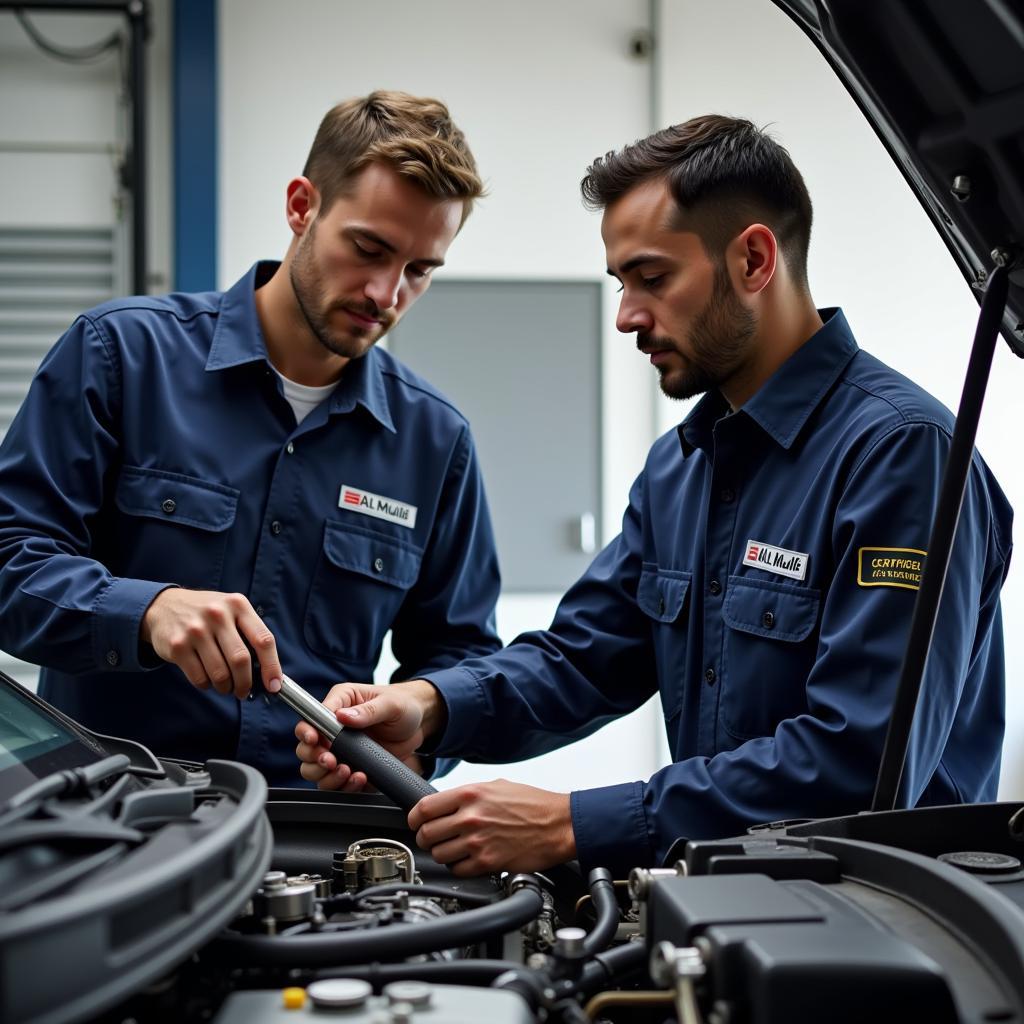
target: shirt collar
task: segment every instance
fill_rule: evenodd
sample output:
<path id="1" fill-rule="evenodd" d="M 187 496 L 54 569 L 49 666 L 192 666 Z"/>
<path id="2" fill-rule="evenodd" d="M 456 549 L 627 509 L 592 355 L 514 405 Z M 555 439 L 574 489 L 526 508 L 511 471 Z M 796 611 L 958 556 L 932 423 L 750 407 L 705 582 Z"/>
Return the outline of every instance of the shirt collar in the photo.
<path id="1" fill-rule="evenodd" d="M 856 353 L 858 347 L 843 313 L 838 307 L 819 310 L 824 325 L 782 365 L 740 410 L 756 422 L 784 449 L 790 448 L 804 425 Z M 730 411 L 727 403 L 717 389 L 706 394 L 678 429 L 683 452 L 687 456 L 697 447 L 708 447 L 714 424 Z"/>
<path id="2" fill-rule="evenodd" d="M 346 366 L 338 386 L 331 396 L 330 414 L 351 412 L 357 404 L 362 405 L 380 424 L 393 433 L 398 433 L 391 415 L 383 378 L 381 353 L 375 348 L 371 348 L 366 354 L 359 358 L 351 360 Z"/>
<path id="3" fill-rule="evenodd" d="M 255 362 L 270 363 L 255 304 L 255 290 L 267 281 L 280 266 L 277 261 L 260 261 L 253 265 L 247 273 L 222 296 L 219 315 L 206 365 L 206 371 L 215 371 Z M 380 424 L 393 433 L 397 433 L 391 413 L 384 384 L 379 353 L 372 347 L 365 356 L 349 362 L 330 400 L 330 414 L 352 412 L 356 405 L 362 405 Z"/>

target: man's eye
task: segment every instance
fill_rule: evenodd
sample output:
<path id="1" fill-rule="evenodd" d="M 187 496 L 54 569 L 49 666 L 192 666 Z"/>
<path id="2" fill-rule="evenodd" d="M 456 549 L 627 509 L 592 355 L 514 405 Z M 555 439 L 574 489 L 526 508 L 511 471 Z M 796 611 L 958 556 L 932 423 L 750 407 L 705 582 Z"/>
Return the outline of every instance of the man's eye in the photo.
<path id="1" fill-rule="evenodd" d="M 664 275 L 661 274 L 648 277 L 642 277 L 641 280 L 644 287 L 648 289 L 653 289 L 663 280 Z"/>
<path id="2" fill-rule="evenodd" d="M 379 251 L 370 249 L 361 244 L 357 241 L 353 240 L 353 244 L 358 254 L 366 258 L 372 258 L 380 255 Z"/>
<path id="3" fill-rule="evenodd" d="M 427 278 L 429 275 L 429 270 L 420 268 L 415 266 L 409 266 L 408 271 L 409 275 L 415 278 L 420 279 Z"/>

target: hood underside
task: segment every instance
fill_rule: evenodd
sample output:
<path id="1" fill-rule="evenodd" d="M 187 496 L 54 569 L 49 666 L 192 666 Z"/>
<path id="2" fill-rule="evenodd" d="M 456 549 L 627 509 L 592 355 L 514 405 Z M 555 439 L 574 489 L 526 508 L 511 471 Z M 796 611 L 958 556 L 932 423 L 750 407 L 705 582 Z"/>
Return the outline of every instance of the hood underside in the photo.
<path id="1" fill-rule="evenodd" d="M 1009 295 L 1001 332 L 1017 356 L 1024 357 L 1024 0 L 772 0 L 806 32 L 841 79 L 903 173 L 979 299 L 990 271 L 998 263 L 1010 264 Z"/>

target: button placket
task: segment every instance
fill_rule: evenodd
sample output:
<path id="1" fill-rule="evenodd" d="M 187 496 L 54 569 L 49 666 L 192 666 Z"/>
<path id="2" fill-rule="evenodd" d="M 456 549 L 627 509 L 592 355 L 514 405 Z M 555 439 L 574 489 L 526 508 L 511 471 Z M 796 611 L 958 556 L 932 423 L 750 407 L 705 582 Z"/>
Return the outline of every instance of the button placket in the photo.
<path id="1" fill-rule="evenodd" d="M 724 440 L 720 435 L 720 422 L 716 430 L 715 452 L 709 466 L 706 496 L 706 528 L 704 548 L 704 564 L 710 578 L 706 585 L 707 599 L 703 602 L 702 629 L 702 650 L 696 656 L 706 660 L 703 672 L 698 667 L 697 686 L 703 679 L 699 700 L 697 750 L 701 755 L 712 756 L 717 752 L 718 724 L 718 707 L 724 682 L 719 686 L 719 669 L 725 672 L 725 625 L 721 597 L 726 588 L 721 573 L 728 571 L 734 556 L 734 539 L 739 512 L 739 497 L 736 483 L 742 467 L 742 449 L 737 447 L 737 439 L 728 434 Z M 711 567 L 715 567 L 715 575 L 711 577 Z"/>

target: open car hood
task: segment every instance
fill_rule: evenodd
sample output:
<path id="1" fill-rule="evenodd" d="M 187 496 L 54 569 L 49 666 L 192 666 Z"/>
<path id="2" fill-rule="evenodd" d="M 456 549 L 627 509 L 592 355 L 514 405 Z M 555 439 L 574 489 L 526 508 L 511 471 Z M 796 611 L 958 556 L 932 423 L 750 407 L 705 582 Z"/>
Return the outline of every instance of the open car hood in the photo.
<path id="1" fill-rule="evenodd" d="M 1009 295 L 1001 332 L 1017 356 L 1024 357 L 1024 0 L 773 0 L 813 41 L 853 97 L 910 184 L 979 299 L 989 272 L 996 263 L 1010 264 Z"/>

